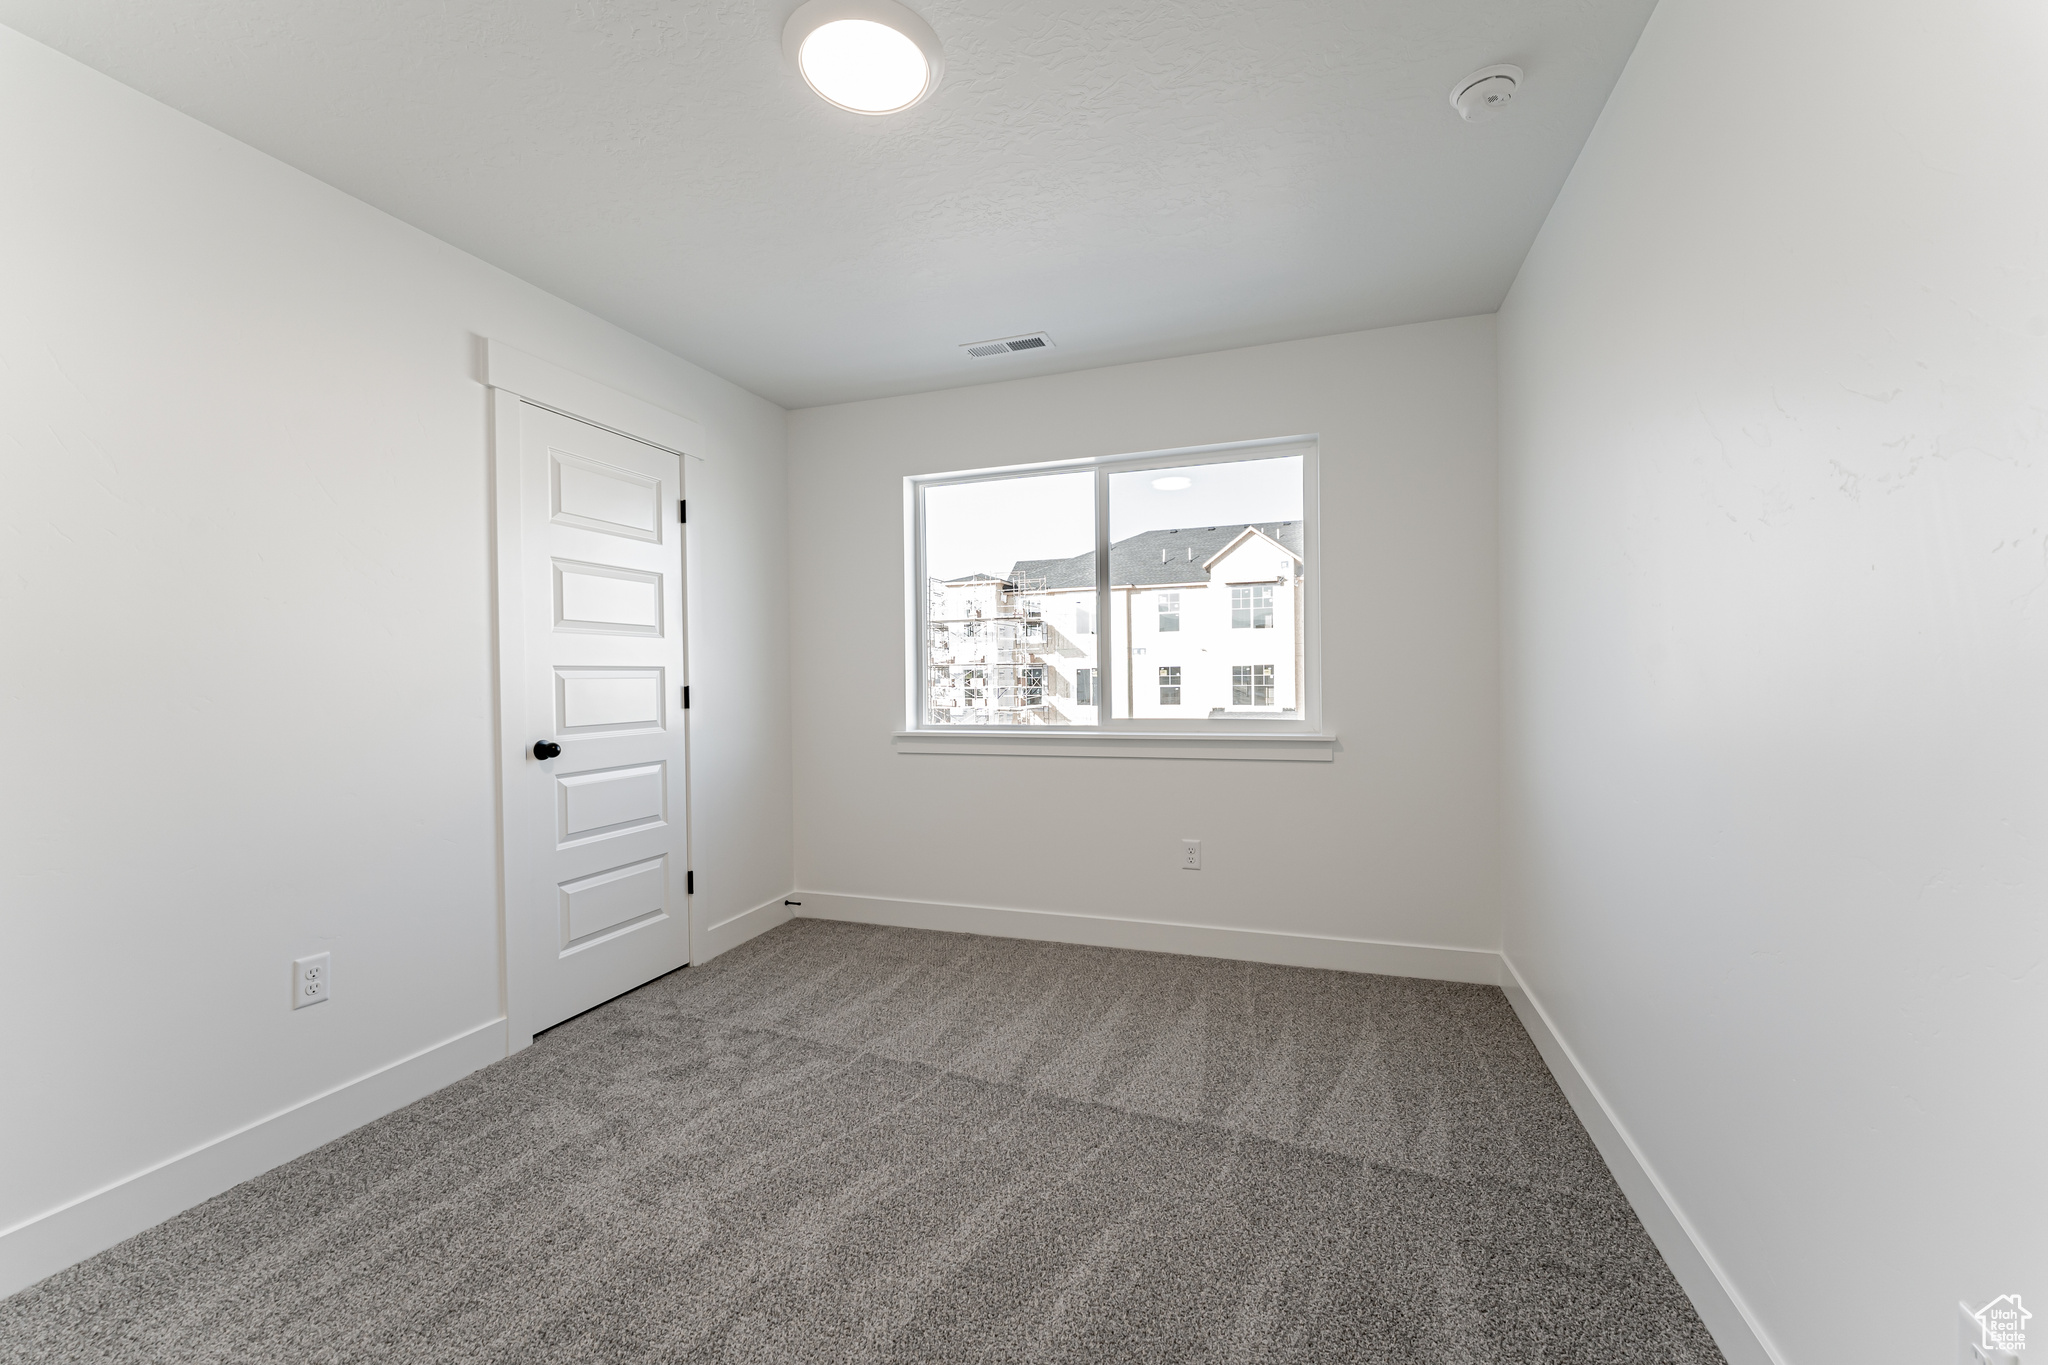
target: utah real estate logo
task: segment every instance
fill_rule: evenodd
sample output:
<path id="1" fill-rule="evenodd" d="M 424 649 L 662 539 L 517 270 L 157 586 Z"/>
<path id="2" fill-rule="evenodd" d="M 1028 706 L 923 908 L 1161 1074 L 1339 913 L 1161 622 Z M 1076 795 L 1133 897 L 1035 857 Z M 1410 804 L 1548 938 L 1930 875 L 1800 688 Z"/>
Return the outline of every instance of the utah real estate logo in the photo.
<path id="1" fill-rule="evenodd" d="M 1985 1358 L 1994 1358 L 1992 1352 L 2001 1353 L 2008 1358 L 2024 1351 L 2026 1346 L 2025 1325 L 2032 1315 L 2024 1308 L 2020 1295 L 2006 1294 L 1969 1313 L 1981 1329 L 1981 1349 Z"/>

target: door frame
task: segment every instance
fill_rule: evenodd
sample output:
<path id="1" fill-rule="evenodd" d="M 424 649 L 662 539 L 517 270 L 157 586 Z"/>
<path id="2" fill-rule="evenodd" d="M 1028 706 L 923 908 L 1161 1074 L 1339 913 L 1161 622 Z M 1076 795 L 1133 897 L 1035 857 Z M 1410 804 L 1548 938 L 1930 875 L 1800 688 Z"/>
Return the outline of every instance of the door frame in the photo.
<path id="1" fill-rule="evenodd" d="M 492 459 L 493 592 L 496 630 L 495 719 L 497 746 L 498 935 L 500 996 L 508 1055 L 532 1043 L 531 1012 L 523 1009 L 510 952 L 509 889 L 525 872 L 521 851 L 506 834 L 512 774 L 523 771 L 526 751 L 527 607 L 523 569 L 524 535 L 520 469 L 522 446 L 519 404 L 529 403 L 699 463 L 704 460 L 704 428 L 697 422 L 488 338 L 483 339 L 483 381 L 490 394 L 489 441 Z M 688 815 L 694 810 L 689 769 L 694 758 L 688 710 L 674 712 L 685 729 L 684 799 L 686 856 L 694 853 Z M 682 537 L 684 681 L 688 679 L 690 600 L 687 528 Z M 700 958 L 700 934 L 692 898 L 685 897 L 691 961 Z M 690 483 L 687 465 L 679 465 L 685 493 Z"/>

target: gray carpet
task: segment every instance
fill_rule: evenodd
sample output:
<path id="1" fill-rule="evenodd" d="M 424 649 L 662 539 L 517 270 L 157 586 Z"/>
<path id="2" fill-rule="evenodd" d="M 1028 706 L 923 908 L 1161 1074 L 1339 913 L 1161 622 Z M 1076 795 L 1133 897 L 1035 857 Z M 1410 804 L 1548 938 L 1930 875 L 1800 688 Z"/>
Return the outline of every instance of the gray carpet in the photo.
<path id="1" fill-rule="evenodd" d="M 521 1053 L 0 1303 L 0 1359 L 9 1362 L 1023 1362 L 1706 1362 L 1721 1359 L 1505 1002 L 1492 988 L 801 920 L 569 1022 Z"/>

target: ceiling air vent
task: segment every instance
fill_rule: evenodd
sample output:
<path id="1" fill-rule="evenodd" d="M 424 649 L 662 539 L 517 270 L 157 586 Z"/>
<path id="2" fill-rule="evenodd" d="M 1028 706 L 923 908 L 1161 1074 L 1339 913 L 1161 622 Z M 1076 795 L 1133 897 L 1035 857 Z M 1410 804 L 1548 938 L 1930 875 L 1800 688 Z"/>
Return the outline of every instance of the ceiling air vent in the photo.
<path id="1" fill-rule="evenodd" d="M 981 358 L 1054 348 L 1048 334 L 1041 332 L 1020 336 L 966 344 L 961 347 L 970 357 Z"/>

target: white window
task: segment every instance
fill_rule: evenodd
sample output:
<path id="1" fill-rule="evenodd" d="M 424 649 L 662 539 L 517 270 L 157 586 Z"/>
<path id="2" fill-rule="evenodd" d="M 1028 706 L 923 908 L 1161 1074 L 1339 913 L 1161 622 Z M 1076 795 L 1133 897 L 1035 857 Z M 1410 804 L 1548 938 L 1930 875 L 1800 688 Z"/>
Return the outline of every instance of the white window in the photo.
<path id="1" fill-rule="evenodd" d="M 1269 629 L 1273 627 L 1274 588 L 1272 584 L 1231 586 L 1232 629 L 1254 628 Z"/>
<path id="2" fill-rule="evenodd" d="M 1269 664 L 1232 667 L 1232 706 L 1269 706 L 1273 704 L 1274 688 L 1274 666 Z"/>
<path id="3" fill-rule="evenodd" d="M 1299 440 L 921 477 L 907 481 L 913 517 L 909 721 L 912 732 L 962 726 L 1242 735 L 1317 731 L 1315 445 Z M 1251 652 L 1236 630 L 1265 631 Z M 1157 665 L 1143 657 L 1148 648 L 1177 662 Z M 1248 651 L 1272 662 L 1233 664 Z"/>

